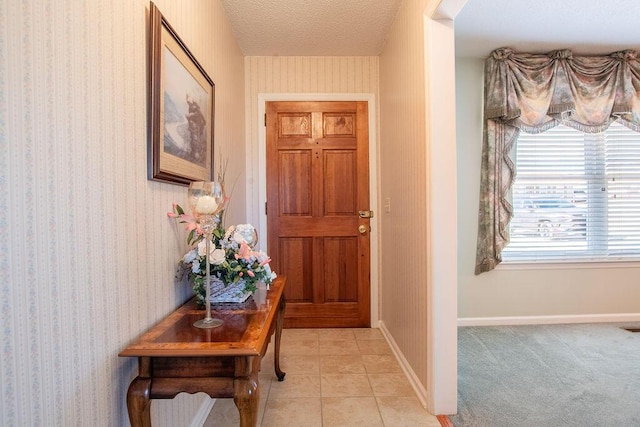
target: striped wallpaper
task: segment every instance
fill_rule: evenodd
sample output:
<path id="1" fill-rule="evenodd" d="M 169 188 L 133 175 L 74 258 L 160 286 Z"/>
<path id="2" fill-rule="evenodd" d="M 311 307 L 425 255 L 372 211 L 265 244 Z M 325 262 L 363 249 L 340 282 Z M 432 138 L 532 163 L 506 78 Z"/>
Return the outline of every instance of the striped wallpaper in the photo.
<path id="1" fill-rule="evenodd" d="M 185 247 L 183 230 L 165 216 L 172 202 L 185 203 L 186 187 L 147 180 L 146 117 L 146 24 L 149 2 L 145 0 L 0 0 L 0 212 L 0 292 L 2 308 L 0 314 L 0 424 L 4 426 L 127 426 L 125 392 L 138 367 L 136 361 L 116 357 L 126 344 L 185 300 L 190 293 L 187 285 L 173 282 L 175 264 Z M 216 83 L 216 145 L 222 152 L 231 153 L 229 173 L 243 180 L 244 158 L 244 64 L 219 1 L 197 0 L 182 2 L 158 0 L 157 5 Z M 186 395 L 171 401 L 156 401 L 152 406 L 154 425 L 188 425 L 206 398 Z M 245 216 L 244 182 L 240 180 L 238 200 L 234 200 L 230 216 Z"/>
<path id="2" fill-rule="evenodd" d="M 429 302 L 428 289 L 429 285 L 428 184 L 425 96 L 425 58 L 423 20 L 426 0 L 403 1 L 399 10 L 390 35 L 380 59 L 380 126 L 381 130 L 380 159 L 380 197 L 382 205 L 389 199 L 392 212 L 381 213 L 381 257 L 384 261 L 381 266 L 381 320 L 390 333 L 423 387 L 427 388 L 428 338 L 427 334 Z"/>
<path id="3" fill-rule="evenodd" d="M 172 280 L 176 261 L 184 249 L 184 231 L 165 216 L 173 202 L 185 203 L 185 187 L 147 180 L 146 125 L 146 24 L 149 3 L 144 0 L 16 0 L 0 2 L 0 212 L 1 340 L 0 361 L 0 418 L 5 426 L 45 426 L 128 425 L 124 393 L 136 373 L 137 361 L 117 358 L 118 351 L 189 296 L 188 287 Z M 258 94 L 307 93 L 368 93 L 376 96 L 380 200 L 391 197 L 392 212 L 381 215 L 381 318 L 421 382 L 426 385 L 427 325 L 426 208 L 426 164 L 422 16 L 425 0 L 404 1 L 386 48 L 381 57 L 241 57 L 219 0 L 193 0 L 186 2 L 159 0 L 155 2 L 216 83 L 215 151 L 228 160 L 227 183 L 235 183 L 227 221 L 251 220 L 259 212 L 256 176 L 259 142 Z M 171 401 L 154 401 L 151 414 L 155 425 L 188 425 L 207 401 L 204 395 L 182 395 Z M 407 254 L 412 254 L 411 270 L 396 267 L 407 263 Z"/>

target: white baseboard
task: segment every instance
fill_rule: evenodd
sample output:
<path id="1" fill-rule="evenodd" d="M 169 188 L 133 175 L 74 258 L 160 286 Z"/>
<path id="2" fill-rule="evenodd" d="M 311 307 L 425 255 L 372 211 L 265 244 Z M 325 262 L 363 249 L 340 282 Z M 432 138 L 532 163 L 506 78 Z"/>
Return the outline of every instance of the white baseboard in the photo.
<path id="1" fill-rule="evenodd" d="M 568 315 L 530 316 L 495 317 L 458 318 L 457 326 L 489 326 L 512 325 L 560 324 L 579 323 L 596 323 L 619 322 L 636 322 L 640 321 L 640 313 L 613 313 L 611 314 Z"/>
<path id="2" fill-rule="evenodd" d="M 206 421 L 216 401 L 217 400 L 206 395 L 206 398 L 191 422 L 190 427 L 202 427 Z"/>
<path id="3" fill-rule="evenodd" d="M 415 392 L 418 399 L 423 407 L 427 408 L 427 398 L 428 394 L 426 390 L 411 367 L 393 338 L 391 334 L 385 326 L 383 321 L 379 321 L 378 324 L 383 336 L 389 345 L 396 358 Z"/>

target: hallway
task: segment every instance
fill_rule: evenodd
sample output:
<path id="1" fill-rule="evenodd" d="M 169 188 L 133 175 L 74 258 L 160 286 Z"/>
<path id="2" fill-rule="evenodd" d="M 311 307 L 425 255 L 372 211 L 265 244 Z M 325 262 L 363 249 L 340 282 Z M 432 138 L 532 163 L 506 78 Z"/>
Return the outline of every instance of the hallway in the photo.
<path id="1" fill-rule="evenodd" d="M 440 427 L 438 420 L 421 406 L 410 384 L 379 329 L 285 329 L 282 336 L 281 367 L 287 374 L 283 382 L 278 382 L 273 372 L 273 344 L 262 361 L 260 406 L 258 419 L 262 427 L 365 426 L 413 426 Z M 236 427 L 239 422 L 239 416 L 232 399 L 217 399 L 204 427 Z"/>

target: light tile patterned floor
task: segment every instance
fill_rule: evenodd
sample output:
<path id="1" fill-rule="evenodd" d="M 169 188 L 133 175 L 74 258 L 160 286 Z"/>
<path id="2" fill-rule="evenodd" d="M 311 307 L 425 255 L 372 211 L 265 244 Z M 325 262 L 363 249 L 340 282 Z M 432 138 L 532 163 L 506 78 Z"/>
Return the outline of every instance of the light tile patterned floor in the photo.
<path id="1" fill-rule="evenodd" d="M 346 427 L 377 426 L 393 427 L 406 426 L 440 427 L 438 420 L 421 406 L 410 384 L 378 329 L 284 329 L 281 348 L 281 368 L 287 373 L 284 382 L 278 382 L 273 372 L 273 344 L 263 360 L 260 376 L 261 392 L 258 419 L 261 427 L 332 426 Z M 237 410 L 232 399 L 217 399 L 204 427 L 236 427 L 240 424 Z"/>

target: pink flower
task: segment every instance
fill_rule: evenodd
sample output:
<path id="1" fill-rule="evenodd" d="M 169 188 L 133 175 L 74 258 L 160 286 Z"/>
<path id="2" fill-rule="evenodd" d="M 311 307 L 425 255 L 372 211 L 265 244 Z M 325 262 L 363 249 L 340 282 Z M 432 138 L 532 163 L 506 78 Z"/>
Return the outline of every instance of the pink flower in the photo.
<path id="1" fill-rule="evenodd" d="M 185 229 L 188 231 L 194 230 L 199 228 L 199 225 L 196 223 L 188 223 L 185 225 Z"/>
<path id="2" fill-rule="evenodd" d="M 168 214 L 171 217 L 179 217 L 181 223 L 185 224 L 185 229 L 188 231 L 196 230 L 197 234 L 202 235 L 203 233 L 199 223 L 197 221 L 193 216 L 184 213 L 182 214 L 173 216 Z"/>
<path id="3" fill-rule="evenodd" d="M 172 206 L 172 212 L 167 213 L 168 216 L 172 218 L 176 218 L 181 217 L 184 213 L 184 212 L 181 206 L 175 203 L 173 203 Z"/>
<path id="4" fill-rule="evenodd" d="M 237 256 L 236 254 L 236 259 L 242 258 L 246 259 L 250 259 L 253 254 L 253 252 L 246 242 L 241 242 L 239 250 Z"/>

